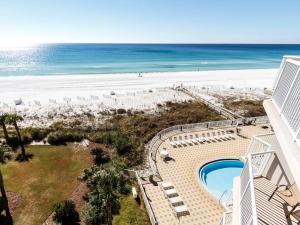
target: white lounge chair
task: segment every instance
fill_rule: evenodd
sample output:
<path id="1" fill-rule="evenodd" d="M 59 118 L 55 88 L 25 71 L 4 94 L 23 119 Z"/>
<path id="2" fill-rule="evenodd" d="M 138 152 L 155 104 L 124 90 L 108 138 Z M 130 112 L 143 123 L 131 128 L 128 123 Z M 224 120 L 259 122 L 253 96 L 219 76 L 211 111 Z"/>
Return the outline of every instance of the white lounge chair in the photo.
<path id="1" fill-rule="evenodd" d="M 204 138 L 196 138 L 196 139 L 199 143 L 203 143 L 207 140 Z"/>
<path id="2" fill-rule="evenodd" d="M 181 197 L 179 196 L 171 198 L 168 199 L 171 206 L 176 207 L 182 205 L 184 205 L 184 203 Z"/>
<path id="3" fill-rule="evenodd" d="M 181 145 L 185 145 L 186 147 L 187 143 L 186 142 L 182 140 L 181 142 L 180 140 Z"/>
<path id="4" fill-rule="evenodd" d="M 171 146 L 173 147 L 177 147 L 177 144 L 175 142 L 171 141 L 170 142 Z"/>
<path id="5" fill-rule="evenodd" d="M 168 189 L 164 191 L 166 197 L 169 198 L 175 197 L 179 196 L 175 188 L 171 188 L 173 189 Z"/>
<path id="6" fill-rule="evenodd" d="M 174 141 L 174 143 L 178 146 L 182 146 L 182 143 L 179 141 Z"/>
<path id="7" fill-rule="evenodd" d="M 186 142 L 190 145 L 192 145 L 194 143 L 190 140 L 185 140 L 185 142 Z"/>
<path id="8" fill-rule="evenodd" d="M 229 139 L 235 139 L 234 135 L 228 132 L 228 131 L 224 131 L 221 133 L 225 134 L 223 135 Z"/>
<path id="9" fill-rule="evenodd" d="M 215 138 L 215 140 L 219 141 L 223 141 L 222 140 L 218 135 L 217 136 L 215 132 L 212 133 L 213 138 Z"/>
<path id="10" fill-rule="evenodd" d="M 188 215 L 189 215 L 189 212 L 186 205 L 179 205 L 181 206 L 174 207 L 174 211 L 177 217 Z"/>
<path id="11" fill-rule="evenodd" d="M 210 143 L 210 139 L 207 138 L 203 132 L 202 137 L 202 139 L 209 143 Z"/>
<path id="12" fill-rule="evenodd" d="M 192 139 L 190 140 L 194 143 L 192 144 L 198 144 L 198 141 L 194 139 Z"/>
<path id="13" fill-rule="evenodd" d="M 162 189 L 165 190 L 174 189 L 174 186 L 172 182 L 163 182 L 160 184 Z"/>
<path id="14" fill-rule="evenodd" d="M 210 136 L 210 133 L 207 133 L 207 139 L 212 142 L 215 141 L 215 138 Z"/>
<path id="15" fill-rule="evenodd" d="M 220 136 L 225 140 L 230 140 L 231 138 L 224 132 L 226 131 L 221 131 L 221 135 Z"/>
<path id="16" fill-rule="evenodd" d="M 231 139 L 235 139 L 235 136 L 232 134 L 227 134 L 227 137 L 228 135 Z"/>
<path id="17" fill-rule="evenodd" d="M 169 153 L 165 150 L 161 150 L 160 153 L 160 157 L 164 159 L 169 157 Z"/>

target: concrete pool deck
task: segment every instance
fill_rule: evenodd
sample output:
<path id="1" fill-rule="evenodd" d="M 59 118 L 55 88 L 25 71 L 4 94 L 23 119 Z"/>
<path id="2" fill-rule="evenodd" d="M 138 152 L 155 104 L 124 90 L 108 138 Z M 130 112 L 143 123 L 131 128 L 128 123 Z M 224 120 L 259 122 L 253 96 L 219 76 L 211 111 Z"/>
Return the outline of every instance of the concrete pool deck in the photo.
<path id="1" fill-rule="evenodd" d="M 240 159 L 246 152 L 251 140 L 250 137 L 254 135 L 270 133 L 270 129 L 262 129 L 261 125 L 251 126 L 241 126 L 241 134 L 245 137 L 241 137 L 234 134 L 235 139 L 231 140 L 200 144 L 194 144 L 183 147 L 179 147 L 175 148 L 170 145 L 170 139 L 164 141 L 159 145 L 156 157 L 156 164 L 160 175 L 163 181 L 173 183 L 179 195 L 183 200 L 189 211 L 189 215 L 183 216 L 178 219 L 174 213 L 160 186 L 156 186 L 147 180 L 143 180 L 143 185 L 156 219 L 159 225 L 175 225 L 179 224 L 192 225 L 219 225 L 224 209 L 217 199 L 208 192 L 201 182 L 198 175 L 200 166 L 212 161 L 222 159 Z M 158 153 L 165 148 L 173 160 L 164 162 Z M 200 134 L 210 132 L 216 130 L 197 131 L 172 135 L 172 138 L 180 136 Z M 233 128 L 215 129 L 217 130 L 236 130 Z"/>

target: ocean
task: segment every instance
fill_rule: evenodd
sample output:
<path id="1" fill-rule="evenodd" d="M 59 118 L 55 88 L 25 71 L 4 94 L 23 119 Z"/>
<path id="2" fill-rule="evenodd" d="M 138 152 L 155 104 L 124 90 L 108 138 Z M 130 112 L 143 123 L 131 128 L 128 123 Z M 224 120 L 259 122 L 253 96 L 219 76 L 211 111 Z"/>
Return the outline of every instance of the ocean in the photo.
<path id="1" fill-rule="evenodd" d="M 177 71 L 233 70 L 242 69 L 257 69 L 278 68 L 282 59 L 282 55 L 300 55 L 300 45 L 250 44 L 44 44 L 28 47 L 16 48 L 0 48 L 0 76 L 25 76 L 29 75 L 40 76 L 50 75 L 91 74 L 127 73 Z"/>

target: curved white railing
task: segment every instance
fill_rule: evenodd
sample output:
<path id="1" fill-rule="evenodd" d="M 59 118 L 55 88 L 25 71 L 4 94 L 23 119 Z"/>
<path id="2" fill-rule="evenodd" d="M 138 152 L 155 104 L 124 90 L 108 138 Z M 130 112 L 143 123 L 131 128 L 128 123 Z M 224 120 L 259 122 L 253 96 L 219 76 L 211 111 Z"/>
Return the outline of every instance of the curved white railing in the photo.
<path id="1" fill-rule="evenodd" d="M 182 133 L 180 132 L 195 130 L 200 131 L 198 130 L 203 130 L 211 128 L 228 127 L 232 127 L 236 126 L 240 124 L 246 124 L 250 122 L 259 123 L 267 123 L 269 120 L 267 116 L 263 116 L 259 117 L 255 117 L 243 118 L 232 120 L 226 120 L 206 122 L 189 124 L 180 125 L 176 125 L 162 130 L 156 134 L 146 146 L 146 149 L 148 153 L 148 168 L 152 171 L 148 171 L 148 175 L 150 174 L 154 175 L 158 174 L 155 161 L 157 150 L 160 144 L 169 137 L 173 135 L 177 132 Z"/>

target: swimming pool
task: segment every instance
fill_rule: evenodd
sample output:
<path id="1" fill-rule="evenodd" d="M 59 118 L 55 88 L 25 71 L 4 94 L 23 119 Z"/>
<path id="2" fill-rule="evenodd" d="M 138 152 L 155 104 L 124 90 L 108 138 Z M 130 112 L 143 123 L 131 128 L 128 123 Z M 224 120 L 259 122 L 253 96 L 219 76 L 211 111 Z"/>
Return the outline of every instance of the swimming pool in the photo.
<path id="1" fill-rule="evenodd" d="M 244 164 L 242 161 L 238 160 L 230 159 L 231 160 L 226 159 L 222 160 L 214 161 L 205 165 L 199 170 L 199 174 L 200 178 L 203 183 L 207 188 L 209 192 L 213 194 L 218 200 L 222 198 L 222 199 L 226 199 L 230 194 L 232 190 L 233 184 L 233 178 L 240 175 L 242 171 Z"/>

